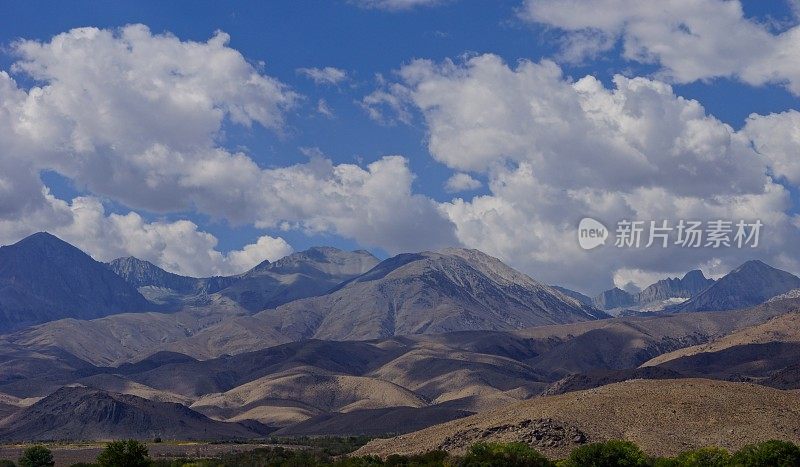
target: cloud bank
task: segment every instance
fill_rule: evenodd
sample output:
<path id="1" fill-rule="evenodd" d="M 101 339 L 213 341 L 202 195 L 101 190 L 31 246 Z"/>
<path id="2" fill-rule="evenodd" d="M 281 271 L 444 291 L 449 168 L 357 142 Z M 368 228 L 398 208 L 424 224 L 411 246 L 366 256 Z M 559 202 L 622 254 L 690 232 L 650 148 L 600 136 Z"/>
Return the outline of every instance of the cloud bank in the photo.
<path id="1" fill-rule="evenodd" d="M 192 212 L 212 220 L 277 232 L 292 230 L 345 237 L 367 247 L 379 247 L 391 253 L 423 250 L 458 244 L 484 250 L 545 281 L 592 291 L 698 267 L 715 274 L 753 257 L 799 272 L 798 260 L 789 254 L 800 239 L 790 193 L 800 181 L 800 114 L 793 110 L 778 114 L 750 116 L 739 131 L 709 114 L 699 102 L 678 96 L 669 83 L 725 76 L 756 84 L 778 83 L 794 90 L 793 51 L 780 49 L 791 28 L 777 33 L 742 16 L 738 2 L 664 2 L 659 13 L 672 18 L 672 28 L 648 30 L 655 13 L 642 2 L 603 1 L 604 15 L 565 16 L 562 2 L 526 2 L 523 16 L 564 30 L 569 54 L 601 53 L 620 40 L 629 59 L 661 65 L 656 77 L 615 77 L 608 86 L 591 76 L 572 80 L 554 60 L 520 61 L 512 65 L 492 53 L 457 60 L 414 60 L 359 103 L 373 119 L 390 124 L 424 124 L 428 153 L 451 171 L 443 189 L 459 197 L 440 201 L 414 190 L 415 175 L 403 155 L 386 155 L 366 165 L 336 163 L 317 150 L 303 162 L 282 166 L 259 163 L 248 153 L 223 146 L 226 128 L 260 126 L 282 136 L 301 95 L 228 46 L 228 36 L 220 31 L 205 42 L 185 41 L 169 34 L 154 34 L 141 24 L 113 30 L 85 28 L 71 30 L 46 41 L 19 41 L 10 46 L 17 59 L 9 71 L 0 71 L 0 241 L 6 243 L 38 230 L 51 230 L 103 260 L 132 254 L 176 272 L 199 275 L 239 273 L 264 259 L 275 259 L 293 250 L 282 237 L 263 235 L 238 251 L 221 252 L 216 238 L 189 220 L 166 220 L 169 214 Z M 583 215 L 612 223 L 620 219 L 761 219 L 766 227 L 759 250 L 666 249 L 628 250 L 601 248 L 588 252 L 579 249 L 574 229 Z M 59 173 L 86 194 L 67 201 L 53 196 L 40 177 L 44 171 Z M 756 37 L 757 52 L 743 51 L 742 62 L 726 61 L 724 47 L 737 47 L 740 33 Z M 314 80 L 333 84 L 347 78 L 333 68 L 303 70 Z M 762 64 L 760 76 L 747 67 L 776 54 L 784 59 L 784 65 Z M 708 24 L 695 24 L 692 15 L 713 12 Z M 684 58 L 665 45 L 678 44 L 688 52 Z M 726 42 L 720 31 L 741 26 Z M 716 63 L 702 54 L 721 57 Z M 467 196 L 485 184 L 485 191 Z"/>
<path id="2" fill-rule="evenodd" d="M 498 256 L 544 280 L 596 290 L 609 286 L 611 277 L 624 278 L 629 270 L 665 273 L 701 266 L 730 267 L 756 256 L 797 271 L 797 260 L 784 255 L 798 239 L 797 220 L 788 213 L 791 206 L 789 191 L 772 177 L 779 174 L 790 180 L 797 176 L 795 156 L 797 127 L 795 112 L 770 116 L 751 116 L 745 129 L 738 131 L 708 114 L 699 102 L 677 96 L 669 84 L 653 79 L 616 76 L 610 89 L 590 75 L 573 82 L 552 61 L 520 61 L 514 68 L 495 55 L 484 54 L 460 62 L 417 60 L 399 69 L 400 85 L 393 94 L 404 111 L 414 107 L 428 128 L 428 148 L 433 157 L 454 170 L 481 173 L 488 177 L 490 194 L 439 204 L 455 227 L 460 242 Z M 760 219 L 770 227 L 759 250 L 669 249 L 628 250 L 606 247 L 589 253 L 578 248 L 575 226 L 583 215 L 601 219 L 611 225 L 621 219 L 661 220 L 698 219 Z"/>
<path id="3" fill-rule="evenodd" d="M 206 42 L 183 41 L 171 35 L 152 34 L 145 26 L 135 25 L 116 30 L 89 28 L 75 29 L 52 38 L 49 42 L 20 41 L 11 46 L 18 59 L 11 70 L 35 81 L 35 85 L 25 90 L 6 72 L 0 72 L 0 143 L 5 149 L 0 158 L 3 170 L 0 174 L 0 240 L 11 241 L 34 230 L 72 231 L 72 238 L 95 236 L 105 239 L 103 228 L 113 230 L 119 218 L 111 216 L 89 225 L 79 221 L 76 206 L 86 205 L 87 199 L 64 201 L 54 198 L 40 180 L 41 171 L 56 171 L 93 195 L 95 200 L 110 199 L 126 207 L 157 213 L 193 211 L 235 224 L 250 224 L 262 228 L 295 228 L 314 233 L 332 233 L 352 238 L 367 246 L 381 246 L 393 252 L 450 244 L 455 240 L 433 201 L 410 192 L 413 176 L 404 157 L 388 156 L 363 168 L 352 164 L 337 165 L 322 157 L 307 163 L 268 169 L 261 168 L 248 154 L 226 150 L 217 143 L 225 125 L 260 125 L 279 133 L 284 129 L 286 113 L 300 97 L 283 83 L 264 74 L 227 45 L 228 35 L 219 32 Z M 142 244 L 124 243 L 124 251 L 98 240 L 88 250 L 103 260 L 117 254 L 136 254 L 177 272 L 200 275 L 234 272 L 253 263 L 253 252 L 262 251 L 265 258 L 289 250 L 282 244 L 255 243 L 261 250 L 245 247 L 245 252 L 225 256 L 213 250 L 217 240 L 185 223 L 149 225 L 149 232 L 190 231 L 200 240 L 193 242 L 195 261 L 178 260 L 142 236 Z M 419 230 L 416 223 L 427 220 L 423 229 Z M 103 211 L 94 203 L 93 213 Z"/>
<path id="4" fill-rule="evenodd" d="M 608 51 L 620 42 L 623 57 L 631 61 L 660 65 L 659 78 L 668 81 L 684 83 L 721 77 L 734 78 L 751 85 L 780 84 L 796 95 L 800 94 L 800 26 L 794 26 L 778 32 L 771 31 L 766 25 L 745 17 L 741 2 L 737 0 L 666 0 L 652 1 L 630 0 L 526 0 L 520 12 L 523 19 L 563 30 L 567 34 L 563 38 L 563 57 L 575 61 L 591 58 Z"/>

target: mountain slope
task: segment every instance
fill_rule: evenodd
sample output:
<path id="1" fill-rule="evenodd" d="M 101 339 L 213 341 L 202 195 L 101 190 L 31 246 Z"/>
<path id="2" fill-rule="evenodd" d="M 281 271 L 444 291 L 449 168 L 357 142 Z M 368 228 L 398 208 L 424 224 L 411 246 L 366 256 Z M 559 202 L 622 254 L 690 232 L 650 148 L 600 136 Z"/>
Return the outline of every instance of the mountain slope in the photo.
<path id="1" fill-rule="evenodd" d="M 237 279 L 233 277 L 225 277 L 197 278 L 183 276 L 165 271 L 151 263 L 134 257 L 119 258 L 108 263 L 108 267 L 136 288 L 150 286 L 170 289 L 177 292 L 189 294 L 196 293 L 213 293 L 225 287 Z"/>
<path id="2" fill-rule="evenodd" d="M 659 311 L 694 297 L 714 283 L 713 279 L 706 278 L 701 270 L 691 270 L 681 278 L 668 278 L 657 281 L 638 293 L 629 293 L 618 288 L 611 289 L 600 294 L 593 299 L 593 304 L 600 309 L 608 311 L 615 315 L 631 315 L 637 312 Z"/>
<path id="3" fill-rule="evenodd" d="M 692 298 L 714 283 L 714 280 L 706 278 L 700 270 L 694 270 L 687 273 L 681 278 L 669 278 L 661 280 L 649 286 L 636 295 L 635 302 L 639 304 L 643 304 L 675 298 Z"/>
<path id="4" fill-rule="evenodd" d="M 800 443 L 800 395 L 756 385 L 696 379 L 675 380 L 634 380 L 567 394 L 537 398 L 393 438 L 373 440 L 354 454 L 359 455 L 375 454 L 380 455 L 416 453 L 440 449 L 462 454 L 473 442 L 498 442 L 519 441 L 528 443 L 552 458 L 563 458 L 577 445 L 614 439 L 625 439 L 637 443 L 648 455 L 671 456 L 681 452 L 706 446 L 720 446 L 734 451 L 747 444 L 776 438 Z"/>
<path id="5" fill-rule="evenodd" d="M 91 319 L 117 313 L 146 311 L 154 307 L 137 290 L 111 271 L 105 265 L 94 260 L 80 250 L 48 233 L 37 233 L 26 238 L 13 245 L 0 247 L 0 330 L 4 331 L 63 318 Z"/>
<path id="6" fill-rule="evenodd" d="M 592 304 L 596 307 L 603 310 L 611 310 L 611 309 L 627 307 L 633 305 L 635 302 L 634 296 L 624 290 L 615 287 L 615 288 L 605 291 L 592 299 Z"/>
<path id="7" fill-rule="evenodd" d="M 150 300 L 158 303 L 173 304 L 181 304 L 187 301 L 212 294 L 238 281 L 238 277 L 224 277 L 196 278 L 183 276 L 165 271 L 151 263 L 134 257 L 117 258 L 107 264 L 111 270 L 137 289 Z"/>
<path id="8" fill-rule="evenodd" d="M 592 298 L 579 292 L 559 286 L 553 285 L 551 287 L 565 295 L 569 297 L 573 298 L 586 305 L 592 306 Z"/>
<path id="9" fill-rule="evenodd" d="M 235 421 L 251 419 L 273 426 L 286 426 L 319 415 L 396 407 L 430 407 L 445 406 L 449 409 L 471 411 L 529 397 L 546 386 L 538 373 L 523 363 L 508 357 L 486 353 L 495 348 L 497 353 L 506 353 L 503 344 L 513 347 L 525 345 L 529 339 L 496 332 L 493 337 L 471 332 L 472 337 L 445 335 L 395 339 L 380 341 L 339 342 L 310 340 L 282 345 L 254 352 L 202 361 L 160 357 L 151 363 L 160 365 L 152 367 L 150 361 L 103 370 L 124 375 L 126 380 L 137 383 L 129 386 L 131 391 L 146 389 L 156 394 L 192 399 L 191 408 L 216 419 Z M 108 388 L 108 379 L 94 376 L 79 381 L 101 381 Z"/>
<path id="10" fill-rule="evenodd" d="M 689 375 L 700 375 L 722 379 L 760 381 L 775 376 L 783 371 L 785 377 L 789 368 L 795 366 L 800 359 L 800 312 L 791 312 L 774 318 L 762 324 L 743 329 L 706 344 L 689 347 L 661 355 L 643 364 L 646 367 L 654 367 L 675 371 Z M 799 385 L 791 389 L 800 389 Z"/>
<path id="11" fill-rule="evenodd" d="M 93 364 L 104 366 L 136 361 L 161 350 L 182 351 L 203 358 L 217 355 L 217 349 L 232 352 L 237 343 L 229 341 L 237 337 L 226 324 L 234 321 L 227 318 L 234 316 L 243 316 L 249 313 L 234 302 L 213 295 L 209 304 L 203 307 L 192 307 L 173 313 L 124 313 L 91 320 L 62 319 L 27 328 L 5 336 L 1 340 L 22 348 L 35 349 L 60 349 Z M 250 328 L 250 332 L 258 332 L 262 341 L 269 345 L 286 342 L 285 338 L 269 333 L 269 329 Z M 192 340 L 193 335 L 212 330 L 209 340 L 196 345 Z"/>
<path id="12" fill-rule="evenodd" d="M 695 311 L 717 311 L 737 309 L 756 305 L 776 296 L 800 287 L 800 278 L 789 273 L 772 267 L 760 261 L 754 260 L 745 263 L 717 281 L 693 298 L 682 304 L 670 309 L 670 311 L 690 312 Z"/>
<path id="13" fill-rule="evenodd" d="M 246 353 L 202 360 L 171 352 L 158 352 L 143 360 L 112 367 L 92 366 L 45 340 L 37 352 L 32 344 L 0 341 L 0 392 L 19 399 L 45 396 L 63 386 L 77 383 L 160 401 L 178 401 L 211 417 L 231 422 L 255 420 L 271 426 L 292 426 L 300 422 L 299 431 L 310 433 L 329 428 L 342 433 L 353 432 L 368 409 L 388 423 L 385 431 L 392 431 L 391 414 L 406 417 L 419 416 L 426 424 L 443 420 L 437 417 L 492 410 L 518 400 L 537 396 L 555 381 L 580 372 L 557 385 L 563 391 L 634 378 L 669 378 L 680 376 L 671 370 L 635 368 L 662 353 L 695 344 L 724 340 L 724 336 L 798 309 L 799 299 L 768 303 L 746 310 L 596 320 L 507 331 L 464 331 L 441 334 L 404 336 L 370 341 L 337 341 L 303 340 Z M 794 374 L 790 371 L 776 376 L 774 384 L 790 385 Z M 215 349 L 215 354 L 244 345 L 238 338 Z M 71 344 L 84 327 L 77 325 L 68 332 Z M 381 430 L 377 423 L 369 423 L 371 434 Z M 410 408 L 399 412 L 381 410 L 399 407 Z M 122 332 L 120 348 L 128 342 Z M 257 322 L 257 317 L 247 316 L 248 322 Z"/>
<path id="14" fill-rule="evenodd" d="M 654 366 L 678 359 L 708 353 L 714 353 L 739 346 L 759 344 L 766 344 L 774 342 L 793 342 L 800 343 L 800 311 L 792 311 L 785 314 L 779 315 L 763 323 L 736 331 L 706 344 L 688 347 L 661 355 L 647 362 L 643 366 Z"/>
<path id="15" fill-rule="evenodd" d="M 218 439 L 253 438 L 260 435 L 242 425 L 214 421 L 180 404 L 153 401 L 130 395 L 114 393 L 85 387 L 65 387 L 0 422 L 0 439 L 6 441 L 137 439 L 152 439 L 157 436 L 166 439 Z"/>
<path id="16" fill-rule="evenodd" d="M 211 300 L 208 295 L 218 293 L 223 297 L 234 301 L 251 312 L 277 306 L 297 299 L 321 295 L 337 285 L 369 270 L 380 261 L 365 250 L 349 252 L 330 247 L 313 247 L 308 250 L 291 254 L 275 262 L 264 261 L 242 275 L 225 277 L 193 278 L 170 273 L 148 262 L 131 257 L 113 260 L 108 267 L 138 289 L 143 294 L 154 302 L 176 306 L 195 305 L 207 305 Z"/>
<path id="17" fill-rule="evenodd" d="M 252 311 L 258 311 L 280 305 L 298 299 L 320 295 L 343 282 L 366 272 L 380 262 L 371 254 L 363 250 L 349 252 L 330 247 L 314 247 L 307 250 L 291 254 L 273 263 L 266 261 L 240 276 L 238 280 L 228 287 L 221 290 L 220 294 L 233 300 Z"/>
<path id="18" fill-rule="evenodd" d="M 397 335 L 428 334 L 462 330 L 507 330 L 539 325 L 565 323 L 596 319 L 608 316 L 533 279 L 476 250 L 449 249 L 438 252 L 426 252 L 414 254 L 402 254 L 384 261 L 366 273 L 343 284 L 327 295 L 298 301 L 259 313 L 257 317 L 293 339 L 314 338 L 342 340 L 380 338 Z"/>
<path id="19" fill-rule="evenodd" d="M 307 365 L 299 365 L 293 368 L 256 379 L 225 392 L 208 394 L 195 401 L 191 408 L 214 418 L 234 421 L 249 418 L 271 425 L 286 425 L 290 422 L 302 421 L 310 416 L 335 412 L 350 412 L 355 410 L 394 407 L 421 407 L 428 404 L 408 389 L 380 379 L 332 372 Z M 291 412 L 297 414 L 293 417 L 286 417 Z"/>
<path id="20" fill-rule="evenodd" d="M 569 338 L 562 343 L 525 361 L 537 370 L 550 372 L 557 380 L 571 373 L 584 373 L 596 370 L 619 370 L 637 367 L 658 355 L 694 345 L 705 343 L 742 329 L 763 323 L 772 318 L 800 308 L 800 300 L 786 300 L 779 302 L 764 304 L 747 309 L 721 312 L 684 313 L 662 316 L 643 316 L 629 317 L 557 327 L 569 332 Z M 548 328 L 535 328 L 519 332 L 531 335 L 548 332 Z"/>
<path id="21" fill-rule="evenodd" d="M 389 433 L 396 434 L 419 430 L 437 424 L 471 415 L 471 412 L 443 407 L 429 407 L 417 408 L 400 406 L 375 409 L 366 409 L 343 413 L 322 414 L 288 427 L 283 428 L 273 433 L 276 436 L 352 436 L 356 435 L 367 436 L 381 436 Z"/>

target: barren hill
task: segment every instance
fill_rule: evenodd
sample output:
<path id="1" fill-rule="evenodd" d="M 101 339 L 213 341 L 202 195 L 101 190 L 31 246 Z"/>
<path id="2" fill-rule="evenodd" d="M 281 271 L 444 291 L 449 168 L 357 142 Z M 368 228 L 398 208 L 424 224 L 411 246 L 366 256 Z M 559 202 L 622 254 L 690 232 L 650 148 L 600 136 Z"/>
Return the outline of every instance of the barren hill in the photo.
<path id="1" fill-rule="evenodd" d="M 473 413 L 466 411 L 444 407 L 431 407 L 417 408 L 401 406 L 377 409 L 368 409 L 342 413 L 323 414 L 291 426 L 278 430 L 272 434 L 279 436 L 348 436 L 355 435 L 378 436 L 408 432 L 418 430 L 433 425 L 468 416 Z"/>
<path id="2" fill-rule="evenodd" d="M 215 421 L 180 404 L 152 401 L 135 396 L 115 393 L 84 387 L 65 387 L 29 407 L 22 410 L 0 422 L 0 439 L 7 441 L 68 440 L 119 439 L 125 438 L 150 439 L 157 437 L 168 439 L 226 439 L 255 437 L 259 434 L 242 425 Z"/>
<path id="3" fill-rule="evenodd" d="M 393 407 L 421 407 L 428 404 L 411 391 L 388 381 L 367 377 L 336 373 L 309 366 L 300 366 L 256 379 L 225 392 L 206 395 L 198 399 L 191 407 L 195 410 L 218 419 L 243 419 L 244 414 L 265 424 L 280 425 L 301 421 L 313 415 L 326 414 L 333 412 L 350 412 L 354 410 Z M 301 415 L 293 419 L 286 417 L 287 408 L 298 408 Z M 253 413 L 252 409 L 259 409 L 260 413 Z"/>
<path id="4" fill-rule="evenodd" d="M 101 374 L 122 375 L 126 381 L 93 378 L 87 381 L 106 389 L 174 401 L 175 396 L 192 401 L 215 401 L 202 411 L 227 420 L 255 419 L 288 423 L 332 411 L 371 408 L 398 403 L 401 397 L 374 397 L 369 391 L 357 391 L 333 404 L 318 404 L 316 392 L 300 388 L 307 378 L 361 388 L 374 387 L 388 395 L 393 387 L 430 405 L 442 405 L 461 410 L 478 411 L 535 395 L 557 380 L 573 375 L 569 388 L 637 377 L 636 371 L 615 371 L 632 369 L 663 353 L 712 340 L 799 308 L 797 299 L 775 302 L 742 311 L 679 314 L 671 316 L 642 316 L 529 328 L 515 331 L 466 331 L 428 335 L 414 335 L 371 341 L 326 341 L 312 340 L 290 343 L 251 352 L 241 352 L 251 345 L 266 345 L 267 334 L 253 341 L 238 338 L 239 333 L 221 333 L 212 347 L 216 354 L 235 348 L 234 354 L 202 361 L 174 353 L 159 352 L 158 339 L 178 338 L 182 330 L 162 331 L 156 326 L 148 327 L 147 341 L 128 335 L 123 327 L 110 335 L 76 321 L 68 328 L 75 339 L 65 342 L 81 354 L 80 358 L 61 348 L 52 333 L 30 332 L 14 336 L 21 338 L 0 344 L 4 357 L 0 362 L 0 391 L 20 398 L 45 396 L 62 386 Z M 112 367 L 102 353 L 144 352 L 148 349 L 156 353 L 135 363 Z M 271 398 L 258 392 L 258 386 L 280 388 L 286 399 Z M 207 358 L 208 349 L 186 345 L 193 357 Z M 91 341 L 104 342 L 91 354 Z M 91 357 L 99 361 L 93 365 L 82 359 Z M 592 373 L 579 383 L 581 373 Z M 76 338 L 91 329 L 85 339 Z M 174 342 L 190 342 L 191 338 Z"/>
<path id="5" fill-rule="evenodd" d="M 764 323 L 737 331 L 706 344 L 688 347 L 661 355 L 643 364 L 642 366 L 654 366 L 678 359 L 705 353 L 711 353 L 718 352 L 738 346 L 758 344 L 766 344 L 774 342 L 793 342 L 800 343 L 800 311 L 794 311 L 774 317 Z"/>
<path id="6" fill-rule="evenodd" d="M 773 439 L 783 439 L 798 443 L 800 438 L 800 395 L 746 383 L 736 383 L 697 379 L 677 380 L 634 380 L 567 394 L 537 398 L 393 438 L 373 440 L 358 451 L 357 455 L 375 454 L 380 455 L 416 453 L 437 449 L 460 453 L 476 441 L 518 441 L 527 442 L 551 457 L 565 457 L 573 447 L 586 443 L 614 439 L 626 439 L 635 442 L 651 455 L 673 455 L 686 450 L 715 444 L 734 451 L 745 444 Z"/>
<path id="7" fill-rule="evenodd" d="M 773 377 L 777 378 L 774 383 L 766 383 L 777 387 L 796 389 L 800 389 L 796 375 L 797 362 L 800 361 L 800 313 L 794 312 L 778 316 L 762 324 L 740 330 L 706 344 L 680 349 L 657 357 L 645 363 L 644 366 L 661 368 L 679 372 L 688 375 L 701 375 L 723 379 L 760 381 Z"/>
<path id="8" fill-rule="evenodd" d="M 310 433 L 329 428 L 343 434 L 358 429 L 370 410 L 386 423 L 386 432 L 398 431 L 397 424 L 387 423 L 395 415 L 434 423 L 469 412 L 492 411 L 517 401 L 535 397 L 550 387 L 550 392 L 572 391 L 633 378 L 671 378 L 683 376 L 682 371 L 670 369 L 635 369 L 658 355 L 692 345 L 724 341 L 724 336 L 735 332 L 750 333 L 771 318 L 789 321 L 800 300 L 792 299 L 773 302 L 745 310 L 596 320 L 507 331 L 463 331 L 429 335 L 421 334 L 366 341 L 341 341 L 305 340 L 203 360 L 171 351 L 157 351 L 159 345 L 151 345 L 152 356 L 117 366 L 93 365 L 52 344 L 52 334 L 38 347 L 22 341 L 0 342 L 0 392 L 16 398 L 44 397 L 63 386 L 75 383 L 159 401 L 179 402 L 216 420 L 234 422 L 253 420 L 276 427 L 298 426 L 298 432 Z M 238 339 L 238 333 L 219 333 L 219 349 L 246 349 L 254 343 L 263 345 L 268 336 L 253 341 Z M 111 345 L 116 337 L 123 346 L 146 345 L 126 335 L 122 328 L 110 337 L 95 328 L 90 335 Z M 780 375 L 775 375 L 775 386 L 782 387 L 797 378 L 788 368 Z M 148 330 L 150 342 L 158 342 L 159 326 Z M 83 329 L 76 321 L 70 329 L 79 336 Z M 375 418 L 370 425 L 370 434 L 380 431 Z M 39 334 L 18 333 L 30 339 Z M 90 351 L 91 337 L 83 341 Z M 172 342 L 189 342 L 191 338 Z"/>

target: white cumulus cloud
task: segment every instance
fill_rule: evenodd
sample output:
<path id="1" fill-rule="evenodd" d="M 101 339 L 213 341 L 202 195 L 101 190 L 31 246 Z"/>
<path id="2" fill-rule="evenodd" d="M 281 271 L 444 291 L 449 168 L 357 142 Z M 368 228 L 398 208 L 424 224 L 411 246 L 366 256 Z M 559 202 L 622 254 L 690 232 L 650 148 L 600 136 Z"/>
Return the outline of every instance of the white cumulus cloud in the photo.
<path id="1" fill-rule="evenodd" d="M 445 183 L 445 190 L 452 193 L 474 190 L 481 187 L 483 183 L 466 173 L 460 172 L 451 176 Z"/>
<path id="2" fill-rule="evenodd" d="M 47 195 L 48 207 L 45 211 L 36 211 L 33 216 L 13 221 L 0 220 L 0 244 L 7 244 L 38 230 L 47 230 L 89 253 L 98 261 L 109 261 L 119 257 L 132 256 L 152 262 L 171 272 L 197 277 L 240 274 L 266 259 L 273 261 L 293 252 L 292 247 L 281 237 L 262 236 L 253 244 L 246 245 L 240 250 L 222 252 L 217 249 L 218 239 L 209 233 L 201 231 L 197 225 L 188 220 L 148 222 L 135 212 L 123 214 L 107 213 L 100 200 L 93 197 L 78 197 L 68 203 Z"/>
<path id="3" fill-rule="evenodd" d="M 439 5 L 451 0 L 351 0 L 351 2 L 364 8 L 370 8 L 391 11 L 397 11 L 408 10 L 420 7 L 426 7 Z"/>
<path id="4" fill-rule="evenodd" d="M 321 84 L 336 85 L 346 80 L 348 76 L 346 71 L 339 68 L 327 66 L 322 68 L 310 67 L 312 68 L 300 68 L 296 71 L 312 80 L 317 84 Z"/>
<path id="5" fill-rule="evenodd" d="M 791 202 L 788 190 L 768 176 L 774 161 L 755 150 L 748 132 L 736 130 L 708 114 L 699 102 L 677 96 L 669 85 L 657 80 L 616 76 L 610 89 L 589 75 L 576 81 L 566 78 L 554 62 L 520 62 L 513 68 L 496 56 L 486 54 L 458 62 L 417 60 L 400 69 L 402 91 L 394 95 L 407 106 L 415 107 L 427 125 L 429 150 L 434 158 L 457 171 L 484 173 L 488 180 L 490 194 L 440 204 L 455 226 L 459 242 L 497 255 L 542 280 L 597 291 L 612 285 L 615 270 L 624 270 L 661 273 L 685 270 L 719 259 L 729 268 L 755 256 L 795 271 L 799 269 L 796 260 L 782 255 L 799 237 L 790 212 Z M 621 249 L 610 246 L 587 252 L 580 249 L 576 240 L 576 225 L 583 215 L 604 221 L 612 230 L 619 219 L 663 220 L 696 219 L 761 219 L 767 227 L 759 250 L 665 249 Z"/>
<path id="6" fill-rule="evenodd" d="M 236 224 L 249 224 L 264 228 L 292 228 L 314 233 L 330 233 L 352 238 L 366 246 L 378 246 L 393 252 L 453 244 L 452 226 L 432 200 L 411 192 L 414 176 L 401 156 L 385 157 L 365 166 L 335 164 L 321 156 L 308 163 L 265 169 L 246 153 L 226 150 L 219 143 L 227 124 L 258 125 L 282 133 L 286 115 L 300 96 L 228 46 L 228 36 L 220 31 L 206 42 L 184 41 L 170 34 L 155 34 L 140 24 L 117 29 L 79 28 L 57 35 L 47 42 L 22 40 L 10 47 L 18 58 L 11 71 L 35 82 L 26 90 L 7 72 L 0 72 L 0 190 L 0 224 L 7 242 L 37 230 L 50 230 L 78 240 L 85 230 L 70 237 L 64 229 L 79 223 L 76 209 L 86 202 L 56 200 L 40 180 L 41 171 L 56 171 L 96 199 L 110 200 L 130 209 L 162 214 L 192 211 Z M 155 236 L 161 240 L 139 242 L 153 250 L 129 247 L 116 253 L 135 254 L 167 268 L 189 274 L 237 272 L 263 254 L 273 256 L 288 250 L 281 242 L 256 242 L 254 247 L 226 255 L 215 250 L 216 240 L 199 231 L 193 223 L 147 223 L 133 211 L 126 217 L 103 213 L 95 204 L 92 236 L 102 240 L 91 244 L 86 238 L 77 243 L 103 259 L 115 253 L 102 243 L 108 238 L 117 238 L 121 219 L 138 220 L 129 225 L 145 239 Z M 195 231 L 190 249 L 178 255 L 181 236 L 166 233 Z"/>
<path id="7" fill-rule="evenodd" d="M 743 131 L 752 139 L 755 149 L 761 154 L 768 159 L 774 173 L 778 177 L 783 177 L 794 185 L 800 185 L 800 111 L 790 110 L 785 112 L 763 116 L 754 114 L 749 117 Z"/>
<path id="8" fill-rule="evenodd" d="M 564 56 L 575 61 L 605 52 L 621 42 L 623 56 L 631 61 L 660 64 L 659 78 L 682 83 L 721 77 L 731 77 L 753 85 L 772 83 L 785 85 L 793 94 L 800 94 L 800 26 L 795 25 L 780 32 L 773 32 L 765 25 L 745 16 L 740 0 L 526 0 L 520 14 L 527 20 L 548 25 L 565 31 L 564 44 Z"/>

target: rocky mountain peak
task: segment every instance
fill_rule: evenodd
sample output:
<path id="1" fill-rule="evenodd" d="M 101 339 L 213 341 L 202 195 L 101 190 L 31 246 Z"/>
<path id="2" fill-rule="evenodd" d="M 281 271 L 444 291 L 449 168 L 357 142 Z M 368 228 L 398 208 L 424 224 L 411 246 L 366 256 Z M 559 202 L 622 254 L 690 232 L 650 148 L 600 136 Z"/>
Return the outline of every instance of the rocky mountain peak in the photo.
<path id="1" fill-rule="evenodd" d="M 712 311 L 742 308 L 759 304 L 773 297 L 800 287 L 800 278 L 792 274 L 773 267 L 759 260 L 752 260 L 744 263 L 705 289 L 695 297 L 678 307 L 678 311 Z"/>
<path id="2" fill-rule="evenodd" d="M 14 245 L 0 247 L 0 329 L 5 330 L 62 318 L 94 318 L 121 312 L 147 311 L 153 307 L 136 289 L 101 263 L 96 261 L 79 249 L 49 233 L 40 232 L 21 240 Z"/>

